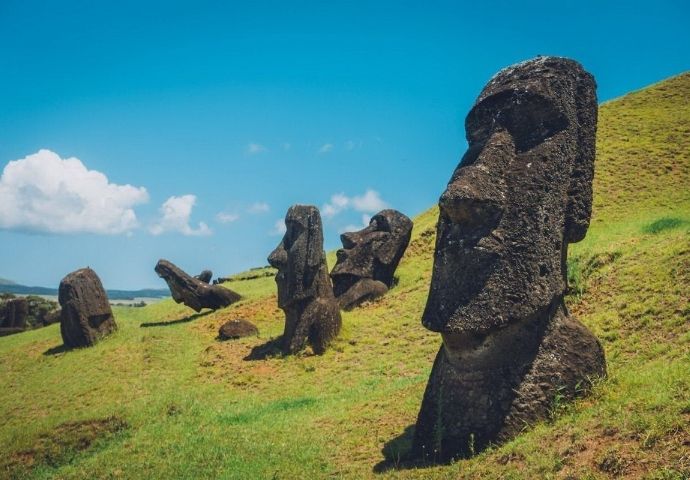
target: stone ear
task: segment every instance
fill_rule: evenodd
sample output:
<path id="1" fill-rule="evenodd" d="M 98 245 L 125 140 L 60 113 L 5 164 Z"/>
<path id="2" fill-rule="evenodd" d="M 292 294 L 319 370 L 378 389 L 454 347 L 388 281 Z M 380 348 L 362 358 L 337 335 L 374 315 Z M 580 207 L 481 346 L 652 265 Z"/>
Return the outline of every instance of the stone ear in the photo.
<path id="1" fill-rule="evenodd" d="M 376 256 L 381 263 L 385 265 L 392 264 L 398 251 L 398 247 L 393 240 L 392 235 L 389 240 L 380 245 L 376 252 Z"/>
<path id="2" fill-rule="evenodd" d="M 577 121 L 577 141 L 578 149 L 571 172 L 569 185 L 567 193 L 568 200 L 565 223 L 564 241 L 568 243 L 578 242 L 585 237 L 589 225 L 592 208 L 592 184 L 594 173 L 595 147 L 595 139 L 597 119 L 597 107 L 596 84 L 592 76 L 586 72 L 582 72 L 576 81 Z"/>

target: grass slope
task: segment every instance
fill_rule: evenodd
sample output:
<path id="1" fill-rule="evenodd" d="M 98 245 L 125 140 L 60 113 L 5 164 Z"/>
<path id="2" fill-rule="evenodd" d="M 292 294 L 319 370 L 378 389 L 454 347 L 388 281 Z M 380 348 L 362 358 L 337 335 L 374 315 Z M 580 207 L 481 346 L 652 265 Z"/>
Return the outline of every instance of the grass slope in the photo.
<path id="1" fill-rule="evenodd" d="M 230 284 L 246 298 L 238 304 L 215 313 L 195 315 L 168 300 L 142 309 L 115 308 L 120 331 L 91 349 L 62 351 L 58 325 L 0 339 L 0 441 L 5 455 L 0 459 L 0 476 L 35 478 L 463 478 L 467 479 L 570 478 L 618 478 L 680 479 L 690 477 L 690 195 L 690 75 L 685 74 L 601 106 L 594 218 L 587 239 L 571 248 L 569 262 L 574 293 L 567 299 L 570 309 L 601 338 L 606 350 L 610 375 L 589 397 L 570 405 L 554 404 L 553 417 L 508 443 L 452 465 L 407 469 L 397 463 L 406 450 L 439 339 L 419 324 L 430 278 L 437 210 L 433 208 L 416 219 L 413 240 L 399 268 L 400 283 L 383 298 L 344 315 L 344 330 L 334 347 L 322 356 L 272 357 L 250 361 L 252 350 L 282 333 L 283 315 L 277 308 L 273 278 L 257 275 Z M 251 319 L 260 327 L 261 337 L 222 343 L 215 340 L 217 329 L 225 320 L 239 317 Z"/>

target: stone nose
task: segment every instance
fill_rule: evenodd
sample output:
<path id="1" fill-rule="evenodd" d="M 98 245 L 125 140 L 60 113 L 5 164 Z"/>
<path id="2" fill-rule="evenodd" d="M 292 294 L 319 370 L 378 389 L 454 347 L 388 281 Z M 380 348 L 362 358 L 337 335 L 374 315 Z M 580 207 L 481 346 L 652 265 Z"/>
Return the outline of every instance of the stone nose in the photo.
<path id="1" fill-rule="evenodd" d="M 351 249 L 355 247 L 359 242 L 359 237 L 358 232 L 346 232 L 340 235 L 342 244 L 345 249 Z"/>
<path id="2" fill-rule="evenodd" d="M 275 268 L 280 269 L 287 265 L 288 257 L 287 252 L 281 243 L 268 257 L 268 262 L 271 266 Z"/>
<path id="3" fill-rule="evenodd" d="M 462 174 L 452 183 L 448 187 L 441 197 L 439 203 L 441 211 L 451 222 L 470 226 L 496 222 L 503 212 L 501 191 L 494 187 L 487 187 L 476 174 L 479 169 L 475 167 L 466 167 L 466 171 Z"/>

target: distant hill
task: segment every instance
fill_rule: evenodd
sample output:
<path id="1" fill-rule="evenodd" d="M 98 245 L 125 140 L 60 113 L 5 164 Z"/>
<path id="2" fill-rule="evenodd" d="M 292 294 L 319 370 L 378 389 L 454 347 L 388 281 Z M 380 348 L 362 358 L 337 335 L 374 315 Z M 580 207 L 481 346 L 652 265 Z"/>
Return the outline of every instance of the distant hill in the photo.
<path id="1" fill-rule="evenodd" d="M 0 278 L 0 286 L 11 285 L 16 285 L 16 283 L 10 280 L 2 278 Z"/>
<path id="2" fill-rule="evenodd" d="M 170 296 L 170 291 L 167 289 L 142 289 L 133 291 L 123 290 L 108 290 L 106 291 L 110 300 L 129 300 L 140 297 L 153 298 L 164 298 Z M 20 285 L 4 279 L 0 283 L 0 293 L 11 293 L 21 295 L 48 295 L 57 296 L 58 292 L 57 288 L 40 287 Z"/>

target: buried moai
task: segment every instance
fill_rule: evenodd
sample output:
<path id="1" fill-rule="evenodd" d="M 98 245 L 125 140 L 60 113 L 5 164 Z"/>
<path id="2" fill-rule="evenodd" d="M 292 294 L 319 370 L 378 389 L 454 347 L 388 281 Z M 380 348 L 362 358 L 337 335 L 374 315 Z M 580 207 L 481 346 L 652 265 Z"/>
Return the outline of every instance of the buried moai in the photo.
<path id="1" fill-rule="evenodd" d="M 294 205 L 288 210 L 285 220 L 286 231 L 279 245 L 268 257 L 269 264 L 278 270 L 275 278 L 278 292 L 278 306 L 285 312 L 285 326 L 281 346 L 283 353 L 291 354 L 303 349 L 308 342 L 316 353 L 323 353 L 330 342 L 339 333 L 341 326 L 341 318 L 339 308 L 334 296 L 323 248 L 323 235 L 320 215 L 316 206 Z"/>
<path id="2" fill-rule="evenodd" d="M 541 57 L 501 70 L 485 87 L 465 120 L 469 147 L 441 197 L 432 281 L 422 322 L 426 328 L 441 333 L 443 344 L 437 354 L 418 417 L 411 455 L 440 462 L 474 454 L 491 443 L 504 441 L 518 434 L 525 426 L 548 416 L 556 401 L 568 400 L 587 391 L 594 379 L 606 375 L 604 352 L 598 340 L 584 325 L 569 315 L 563 299 L 567 288 L 566 259 L 568 244 L 584 239 L 591 215 L 597 109 L 594 78 L 577 63 L 564 58 Z"/>
<path id="3" fill-rule="evenodd" d="M 99 278 L 91 268 L 84 268 L 69 274 L 63 278 L 59 285 L 58 300 L 61 307 L 61 333 L 64 345 L 70 348 L 90 346 L 117 329 L 107 295 Z"/>
<path id="4" fill-rule="evenodd" d="M 29 311 L 27 298 L 20 297 L 18 298 L 10 298 L 0 305 L 0 336 L 8 335 L 21 332 L 27 329 L 27 318 Z"/>
<path id="5" fill-rule="evenodd" d="M 211 270 L 201 270 L 203 271 L 193 277 L 205 283 L 210 284 L 212 280 L 213 274 Z"/>
<path id="6" fill-rule="evenodd" d="M 330 275 L 333 282 L 334 293 L 341 308 L 348 311 L 363 302 L 384 295 L 393 284 L 395 271 L 410 241 L 413 224 L 409 218 L 396 210 L 386 209 L 372 217 L 367 227 L 359 231 L 343 233 L 340 238 L 344 247 L 337 252 L 337 261 Z"/>
<path id="7" fill-rule="evenodd" d="M 204 308 L 215 310 L 225 307 L 241 299 L 241 296 L 232 290 L 216 285 L 209 285 L 208 283 L 191 276 L 169 261 L 162 259 L 157 263 L 154 269 L 158 276 L 164 279 L 170 289 L 172 297 L 176 303 L 182 303 L 197 312 Z"/>

